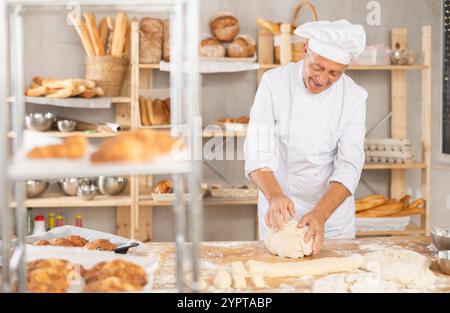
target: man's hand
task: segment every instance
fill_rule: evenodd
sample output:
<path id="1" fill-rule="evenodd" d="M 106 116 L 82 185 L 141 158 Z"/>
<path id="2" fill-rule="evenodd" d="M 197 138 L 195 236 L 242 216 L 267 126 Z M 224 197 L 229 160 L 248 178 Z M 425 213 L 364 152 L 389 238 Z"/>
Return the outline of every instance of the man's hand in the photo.
<path id="1" fill-rule="evenodd" d="M 313 209 L 312 211 L 304 215 L 301 219 L 297 227 L 301 228 L 307 226 L 308 226 L 308 231 L 305 236 L 305 242 L 309 242 L 313 237 L 313 256 L 319 253 L 323 241 L 324 235 L 324 226 L 326 219 L 321 213 Z"/>
<path id="2" fill-rule="evenodd" d="M 270 205 L 265 215 L 265 222 L 268 227 L 273 229 L 280 230 L 289 219 L 289 217 L 295 218 L 295 212 L 294 203 L 287 197 L 283 194 L 280 194 L 270 199 L 269 205 Z"/>

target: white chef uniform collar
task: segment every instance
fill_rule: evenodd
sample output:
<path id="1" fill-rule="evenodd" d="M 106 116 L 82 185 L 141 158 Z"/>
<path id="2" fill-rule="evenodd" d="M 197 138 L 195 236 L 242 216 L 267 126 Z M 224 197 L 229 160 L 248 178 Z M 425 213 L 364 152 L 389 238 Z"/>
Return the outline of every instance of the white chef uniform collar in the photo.
<path id="1" fill-rule="evenodd" d="M 314 52 L 328 59 L 341 64 L 350 64 L 353 57 L 357 56 L 365 49 L 366 41 L 366 35 L 362 25 L 354 25 L 345 20 L 332 21 L 334 22 L 326 21 L 308 22 L 301 25 L 295 29 L 294 34 L 304 38 L 309 39 L 308 46 Z"/>

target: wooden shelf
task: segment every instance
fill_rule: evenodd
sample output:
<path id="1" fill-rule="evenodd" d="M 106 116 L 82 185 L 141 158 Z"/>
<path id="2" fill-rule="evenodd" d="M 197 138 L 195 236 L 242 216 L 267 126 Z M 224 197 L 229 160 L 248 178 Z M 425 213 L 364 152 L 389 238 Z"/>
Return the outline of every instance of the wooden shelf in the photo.
<path id="1" fill-rule="evenodd" d="M 363 168 L 365 170 L 375 170 L 394 169 L 420 169 L 427 168 L 427 164 L 425 163 L 413 163 L 409 164 L 365 164 Z"/>
<path id="2" fill-rule="evenodd" d="M 131 98 L 129 97 L 112 97 L 111 101 L 113 102 L 111 103 L 131 103 Z M 8 98 L 7 96 L 7 102 L 11 102 L 10 103 L 14 102 L 14 98 L 13 96 L 9 96 Z"/>
<path id="3" fill-rule="evenodd" d="M 39 207 L 56 207 L 60 208 L 79 207 L 86 207 L 127 206 L 131 205 L 131 197 L 126 195 L 112 196 L 97 195 L 94 199 L 89 201 L 83 200 L 75 196 L 66 196 L 60 193 L 44 193 L 41 197 L 30 199 L 25 200 L 25 206 L 34 208 Z M 16 206 L 15 202 L 10 203 L 11 208 Z"/>
<path id="4" fill-rule="evenodd" d="M 245 137 L 246 133 L 245 131 L 239 132 L 235 132 L 223 130 L 222 131 L 210 130 L 204 130 L 203 133 L 203 137 L 207 138 L 210 137 Z"/>
<path id="5" fill-rule="evenodd" d="M 356 232 L 356 237 L 360 237 L 391 236 L 403 236 L 420 235 L 424 235 L 426 234 L 426 230 L 415 225 L 411 224 L 404 230 L 400 231 L 382 231 L 360 232 Z"/>
<path id="6" fill-rule="evenodd" d="M 63 138 L 77 136 L 89 138 L 101 138 L 117 136 L 121 132 L 91 132 L 79 131 L 67 132 L 51 131 L 48 131 L 44 132 L 38 132 L 48 136 L 51 137 Z M 11 132 L 8 133 L 8 137 L 11 138 L 15 138 L 15 133 L 11 131 Z"/>
<path id="7" fill-rule="evenodd" d="M 206 205 L 256 205 L 257 203 L 257 199 L 243 200 L 222 199 L 209 197 L 205 197 L 204 199 L 203 197 L 203 204 Z M 172 206 L 173 202 L 171 201 L 163 202 L 159 201 L 155 201 L 151 199 L 151 196 L 141 196 L 139 201 L 139 205 L 148 206 Z"/>
<path id="8" fill-rule="evenodd" d="M 397 70 L 421 70 L 426 69 L 429 67 L 426 65 L 421 64 L 418 64 L 414 65 L 352 65 L 347 68 L 347 70 L 365 70 L 369 71 L 374 70 L 372 71 L 388 70 L 392 71 Z M 282 65 L 278 64 L 260 64 L 260 69 L 269 69 L 276 68 Z"/>

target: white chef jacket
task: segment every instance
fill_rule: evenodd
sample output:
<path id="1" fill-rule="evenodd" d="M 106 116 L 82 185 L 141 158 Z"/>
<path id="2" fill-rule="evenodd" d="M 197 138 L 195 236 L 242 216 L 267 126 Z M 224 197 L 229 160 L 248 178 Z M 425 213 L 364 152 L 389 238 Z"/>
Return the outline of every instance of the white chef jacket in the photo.
<path id="1" fill-rule="evenodd" d="M 303 61 L 295 63 L 291 63 L 269 71 L 264 74 L 256 94 L 250 114 L 250 120 L 244 145 L 245 165 L 245 174 L 248 179 L 251 172 L 266 167 L 271 169 L 284 194 L 294 202 L 297 221 L 314 208 L 317 203 L 326 192 L 331 181 L 341 182 L 352 194 L 335 211 L 325 223 L 325 238 L 355 238 L 355 210 L 353 194 L 357 186 L 365 159 L 364 152 L 365 121 L 367 92 L 344 73 L 331 87 L 319 94 L 313 94 L 308 91 L 303 81 L 302 71 Z M 259 231 L 260 238 L 264 238 L 267 227 L 264 221 L 264 217 L 269 205 L 261 191 L 258 199 Z"/>

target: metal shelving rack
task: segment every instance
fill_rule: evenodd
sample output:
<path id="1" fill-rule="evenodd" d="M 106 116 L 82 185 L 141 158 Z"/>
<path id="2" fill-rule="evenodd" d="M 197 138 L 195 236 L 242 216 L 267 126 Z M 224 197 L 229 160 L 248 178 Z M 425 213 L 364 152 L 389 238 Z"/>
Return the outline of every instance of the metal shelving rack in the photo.
<path id="1" fill-rule="evenodd" d="M 189 156 L 188 160 L 175 161 L 171 160 L 158 160 L 145 164 L 92 165 L 88 162 L 78 161 L 36 162 L 10 156 L 8 137 L 11 113 L 9 105 L 0 105 L 0 203 L 2 222 L 2 290 L 9 293 L 12 289 L 12 285 L 17 276 L 19 292 L 27 291 L 25 235 L 26 223 L 25 190 L 23 180 L 73 176 L 77 177 L 97 175 L 148 175 L 171 174 L 174 180 L 176 199 L 173 204 L 177 258 L 176 266 L 178 291 L 183 291 L 185 261 L 189 259 L 193 274 L 191 288 L 196 291 L 199 280 L 199 243 L 202 231 L 201 222 L 201 205 L 196 197 L 191 197 L 186 204 L 182 196 L 182 175 L 188 175 L 189 191 L 193 194 L 197 194 L 199 177 L 201 176 L 201 165 L 197 150 L 201 147 L 202 134 L 194 128 L 194 120 L 199 116 L 200 100 L 199 93 L 200 85 L 198 69 L 199 11 L 198 0 L 135 0 L 124 2 L 119 0 L 97 1 L 79 1 L 80 6 L 92 8 L 108 6 L 108 9 L 129 10 L 144 12 L 169 12 L 171 23 L 171 61 L 172 66 L 170 74 L 171 92 L 171 135 L 184 137 Z M 23 61 L 23 14 L 26 10 L 48 8 L 60 10 L 67 7 L 67 1 L 57 0 L 6 0 L 0 6 L 0 76 L 2 84 L 0 86 L 0 100 L 3 104 L 13 101 L 14 140 L 13 148 L 14 154 L 19 154 L 22 135 L 24 114 L 25 110 Z M 137 71 L 131 71 L 129 104 L 133 113 L 131 123 L 135 126 L 139 90 L 132 86 L 138 86 L 139 75 Z M 14 55 L 8 60 L 9 37 L 8 32 L 8 17 L 14 40 Z M 16 213 L 13 218 L 13 209 L 9 206 L 12 195 L 12 186 L 15 187 L 15 199 Z M 184 120 L 188 125 L 188 134 L 182 134 L 179 126 Z M 13 232 L 12 225 L 14 224 L 18 241 L 14 244 L 11 238 Z M 13 97 L 9 95 L 10 91 L 8 83 L 14 81 Z M 189 233 L 190 244 L 186 244 L 186 229 Z M 138 219 L 138 214 L 132 212 L 132 218 Z M 131 61 L 131 67 L 139 67 Z M 8 72 L 10 61 L 12 72 Z M 189 227 L 185 224 L 188 217 Z"/>

